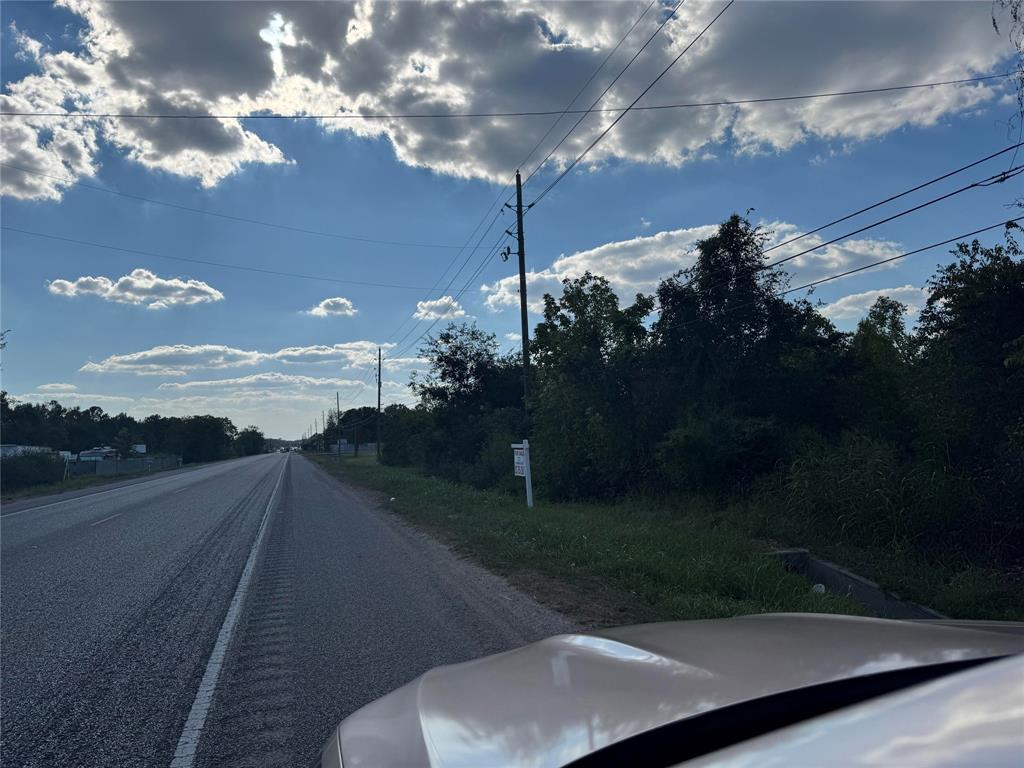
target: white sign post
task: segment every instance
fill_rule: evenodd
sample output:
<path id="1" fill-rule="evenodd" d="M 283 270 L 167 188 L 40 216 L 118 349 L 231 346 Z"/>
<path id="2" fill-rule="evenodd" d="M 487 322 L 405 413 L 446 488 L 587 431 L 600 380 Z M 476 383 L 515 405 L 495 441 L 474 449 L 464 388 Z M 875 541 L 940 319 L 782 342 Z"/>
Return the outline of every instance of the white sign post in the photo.
<path id="1" fill-rule="evenodd" d="M 529 508 L 533 508 L 533 501 L 532 480 L 530 463 L 529 442 L 525 438 L 521 444 L 512 444 L 514 459 L 514 472 L 515 476 L 521 476 L 525 478 L 527 505 Z"/>

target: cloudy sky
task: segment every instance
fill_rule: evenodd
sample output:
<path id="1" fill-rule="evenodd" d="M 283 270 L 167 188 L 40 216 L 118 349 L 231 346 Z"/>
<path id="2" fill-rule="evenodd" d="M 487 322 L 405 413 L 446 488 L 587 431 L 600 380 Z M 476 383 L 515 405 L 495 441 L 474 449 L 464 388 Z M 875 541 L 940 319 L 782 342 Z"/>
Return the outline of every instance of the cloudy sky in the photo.
<path id="1" fill-rule="evenodd" d="M 776 243 L 1009 146 L 1016 140 L 1012 83 L 1004 78 L 849 96 L 736 104 L 720 103 L 997 76 L 1014 67 L 1010 41 L 993 30 L 989 2 L 736 2 L 691 46 L 692 41 L 726 4 L 688 0 L 666 24 L 671 2 L 488 3 L 116 2 L 3 3 L 2 80 L 2 124 L 2 326 L 11 329 L 3 360 L 3 387 L 16 398 L 93 405 L 138 415 L 212 412 L 294 438 L 340 394 L 343 406 L 373 403 L 377 345 L 385 350 L 384 401 L 405 402 L 420 336 L 453 319 L 474 319 L 512 349 L 519 331 L 516 262 L 497 256 L 512 218 L 499 212 L 517 166 L 530 176 L 523 195 L 530 203 L 622 113 L 607 110 L 578 118 L 607 88 L 598 108 L 626 107 L 689 45 L 688 49 L 636 106 L 713 104 L 628 113 L 526 217 L 530 304 L 587 269 L 608 276 L 625 301 L 691 262 L 692 245 L 735 211 L 771 228 Z M 864 225 L 998 173 L 1014 161 L 1006 154 L 899 201 L 776 250 L 777 257 L 823 245 L 788 262 L 794 286 L 987 226 L 1009 216 L 1005 204 L 1021 191 L 1017 182 L 977 188 L 870 230 L 850 235 Z M 916 309 L 927 277 L 949 256 L 938 249 L 820 286 L 813 296 L 839 327 L 851 329 L 877 295 L 890 295 Z M 616 77 L 663 22 L 664 27 L 620 77 Z"/>

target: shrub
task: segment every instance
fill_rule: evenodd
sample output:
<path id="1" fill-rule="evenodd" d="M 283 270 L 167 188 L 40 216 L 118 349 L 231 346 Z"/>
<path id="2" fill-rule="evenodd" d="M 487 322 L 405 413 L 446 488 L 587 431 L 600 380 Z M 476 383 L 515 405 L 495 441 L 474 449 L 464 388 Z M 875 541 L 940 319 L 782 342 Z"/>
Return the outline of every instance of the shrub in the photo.
<path id="1" fill-rule="evenodd" d="M 978 541 L 970 530 L 978 523 L 979 503 L 969 480 L 946 471 L 939 464 L 926 460 L 904 461 L 893 443 L 848 430 L 832 443 L 819 435 L 806 437 L 788 471 L 784 483 L 785 515 L 808 524 L 821 536 L 871 547 L 882 547 L 894 544 L 911 544 L 921 550 L 954 552 L 967 538 L 956 541 L 959 535 Z"/>
<path id="2" fill-rule="evenodd" d="M 706 489 L 717 490 L 728 482 L 748 480 L 772 467 L 778 453 L 778 438 L 776 424 L 771 419 L 737 417 L 715 411 L 704 413 L 689 413 L 680 426 L 669 432 L 656 448 L 656 458 L 659 472 L 666 486 L 680 490 Z"/>

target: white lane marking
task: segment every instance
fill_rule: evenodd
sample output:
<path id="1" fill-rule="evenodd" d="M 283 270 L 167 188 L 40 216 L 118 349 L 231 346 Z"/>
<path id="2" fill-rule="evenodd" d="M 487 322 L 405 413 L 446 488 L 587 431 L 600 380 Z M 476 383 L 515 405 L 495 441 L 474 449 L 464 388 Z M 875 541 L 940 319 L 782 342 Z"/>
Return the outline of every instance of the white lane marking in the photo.
<path id="1" fill-rule="evenodd" d="M 123 514 L 119 512 L 114 514 L 95 522 L 91 523 L 90 526 L 95 526 L 115 518 Z"/>
<path id="2" fill-rule="evenodd" d="M 195 474 L 207 469 L 217 469 L 222 467 L 215 465 L 208 467 L 201 467 L 177 474 L 169 478 L 155 477 L 151 479 L 125 485 L 115 488 L 65 499 L 0 515 L 0 519 L 5 519 L 29 512 L 36 511 L 67 503 L 95 497 L 161 481 L 170 482 L 184 476 L 191 477 Z"/>
<path id="3" fill-rule="evenodd" d="M 173 492 L 175 494 L 181 493 L 189 489 L 186 487 Z"/>
<path id="4" fill-rule="evenodd" d="M 287 455 L 269 500 L 254 542 L 216 640 L 214 648 L 208 660 L 203 677 L 179 739 L 170 768 L 189 768 L 193 765 L 204 725 L 213 700 L 221 671 L 251 580 L 257 555 L 267 527 L 268 520 L 288 462 Z"/>

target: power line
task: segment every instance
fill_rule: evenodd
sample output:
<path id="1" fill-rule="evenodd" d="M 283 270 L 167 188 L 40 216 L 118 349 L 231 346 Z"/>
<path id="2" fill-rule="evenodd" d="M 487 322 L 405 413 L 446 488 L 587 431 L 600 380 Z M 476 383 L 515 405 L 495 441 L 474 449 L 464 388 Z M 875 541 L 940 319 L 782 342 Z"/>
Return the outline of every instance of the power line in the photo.
<path id="1" fill-rule="evenodd" d="M 922 209 L 969 190 L 1003 182 L 1024 172 L 1024 165 L 991 175 L 985 179 L 969 184 L 952 191 L 846 233 L 819 244 L 790 255 L 765 264 L 760 269 L 766 269 L 792 260 L 840 241 Z"/>
<path id="2" fill-rule="evenodd" d="M 452 112 L 428 113 L 353 113 L 314 114 L 310 113 L 286 114 L 259 113 L 255 114 L 198 114 L 67 112 L 0 112 L 0 117 L 41 118 L 115 119 L 222 120 L 389 120 L 412 119 L 483 119 L 492 118 L 562 116 L 584 114 L 685 109 L 781 102 L 884 93 L 953 85 L 968 84 L 1013 77 L 1015 71 L 975 77 L 899 85 L 770 97 L 756 97 L 741 99 L 723 99 L 712 101 L 674 103 L 632 107 L 620 106 L 586 109 L 509 111 L 456 113 Z"/>
<path id="3" fill-rule="evenodd" d="M 1001 222 L 899 254 L 813 281 L 794 288 L 790 288 L 773 294 L 778 298 L 796 292 L 809 289 L 825 283 L 903 259 L 920 253 L 967 239 L 991 230 L 1016 224 L 1024 219 L 1024 216 Z M 756 302 L 748 301 L 722 309 L 723 314 L 750 306 Z M 704 320 L 702 318 L 694 318 L 678 324 L 681 329 Z"/>
<path id="4" fill-rule="evenodd" d="M 587 110 L 582 110 L 583 115 L 570 129 L 534 170 L 530 175 L 538 170 L 577 127 L 583 119 L 603 97 L 647 47 L 654 38 L 674 15 L 684 0 L 678 0 L 671 11 L 652 34 L 596 99 Z M 620 39 L 613 50 L 607 55 L 600 65 L 584 84 L 542 138 L 531 150 L 519 167 L 525 164 L 565 114 L 572 112 L 571 106 L 589 85 L 611 57 L 650 10 L 651 3 Z M 485 268 L 504 237 L 500 235 L 498 240 L 485 256 L 462 288 L 458 293 L 456 298 L 461 297 L 468 287 Z M 402 349 L 406 351 L 412 347 L 436 325 L 440 318 L 435 318 L 428 328 Z M 453 276 L 446 287 L 444 292 L 448 291 L 460 272 L 470 262 L 468 257 L 461 267 Z M 414 325 L 396 345 L 397 348 L 409 337 L 416 326 Z M 494 222 L 483 232 L 479 241 L 478 246 Z"/>
<path id="5" fill-rule="evenodd" d="M 80 187 L 94 191 L 102 192 L 137 201 L 241 223 L 252 224 L 293 232 L 349 241 L 390 246 L 436 249 L 465 250 L 465 246 L 379 239 L 356 236 L 317 230 L 219 212 L 147 197 L 81 182 L 76 182 L 74 178 L 49 174 L 0 161 L 0 166 L 21 172 L 68 183 L 73 183 Z"/>
<path id="6" fill-rule="evenodd" d="M 573 104 L 586 89 L 646 15 L 657 0 L 653 0 L 623 35 L 615 46 L 605 57 L 599 65 L 592 73 L 569 102 L 564 110 L 560 111 L 556 119 L 537 143 L 533 147 L 524 159 L 519 165 L 520 168 L 525 165 L 554 129 L 565 115 L 569 113 Z M 480 274 L 492 257 L 494 251 L 500 244 L 502 238 L 499 236 L 498 242 L 493 246 L 488 251 L 477 268 L 472 274 L 467 282 L 467 286 Z M 472 256 L 473 252 L 471 250 L 470 255 L 453 275 L 448 284 L 442 292 L 442 296 L 448 291 L 460 272 L 465 268 Z M 458 253 L 441 275 L 439 279 L 424 298 L 423 301 L 426 301 L 436 288 L 440 281 L 452 266 L 458 258 Z M 479 247 L 487 233 L 493 226 L 503 209 L 500 207 L 494 219 L 482 233 L 474 251 Z M 505 190 L 510 185 L 506 184 L 499 192 L 497 199 L 488 208 L 481 222 L 485 219 L 491 209 L 496 205 L 500 203 Z M 439 319 L 437 317 L 428 328 L 409 344 L 409 347 L 413 346 L 436 325 Z M 397 329 L 388 336 L 388 340 L 398 333 L 408 320 L 415 319 L 416 312 L 414 312 L 404 319 Z M 395 347 L 399 348 L 417 327 L 418 323 L 414 323 L 410 330 L 396 343 Z M 640 50 L 630 61 L 630 65 L 651 40 L 649 39 Z M 595 105 L 607 92 L 611 85 L 609 85 L 602 93 L 594 103 Z M 466 243 L 470 242 L 473 236 L 480 225 L 479 223 Z M 612 82 L 612 86 L 625 70 L 624 68 Z M 459 293 L 459 297 L 466 290 L 465 286 Z M 667 18 L 658 29 L 660 30 L 668 20 Z M 683 1 L 679 0 L 675 8 Z M 541 164 L 546 163 L 547 158 Z M 673 9 L 673 15 L 676 9 Z M 577 121 L 576 126 L 580 123 Z"/>
<path id="7" fill-rule="evenodd" d="M 988 231 L 1020 222 L 1024 220 L 1024 216 L 1005 221 L 952 238 L 925 246 L 891 257 L 883 259 L 811 282 L 798 287 L 785 290 L 777 294 L 780 297 L 787 294 L 811 288 L 821 284 L 889 263 L 929 250 L 963 240 Z"/>
<path id="8" fill-rule="evenodd" d="M 524 183 L 528 182 L 547 162 L 569 137 L 588 115 L 596 111 L 596 106 L 632 65 L 665 26 L 674 16 L 684 0 L 678 0 L 670 12 L 632 57 L 591 104 L 590 108 L 584 110 L 578 119 L 559 141 L 527 176 Z"/>
<path id="9" fill-rule="evenodd" d="M 797 241 L 837 224 L 939 182 L 1018 148 L 1023 144 L 1018 142 L 992 154 L 927 181 L 846 215 L 821 225 L 813 229 L 774 245 L 764 250 L 766 253 Z"/>
<path id="10" fill-rule="evenodd" d="M 829 240 L 776 260 L 760 264 L 749 271 L 751 275 L 780 265 L 881 225 L 910 214 L 969 190 L 1004 182 L 1024 172 L 1024 164 L 993 175 L 922 203 L 833 238 Z M 728 284 L 731 280 L 725 279 L 701 290 L 706 291 L 713 291 Z M 861 211 L 835 220 L 842 221 L 857 215 Z M 682 288 L 693 284 L 692 278 L 682 284 Z M 818 231 L 832 225 L 829 223 L 812 231 Z M 761 252 L 765 253 L 780 246 L 776 245 Z M 800 238 L 795 237 L 785 242 L 792 242 Z M 984 159 L 990 159 L 1003 152 L 1001 152 Z M 882 203 L 863 209 L 868 210 Z M 902 193 L 889 199 L 902 196 Z M 928 184 L 922 184 L 918 189 Z"/>
<path id="11" fill-rule="evenodd" d="M 565 116 L 569 114 L 573 105 L 589 86 L 634 30 L 658 0 L 652 0 L 623 35 L 569 102 L 566 107 L 551 124 L 545 134 L 540 138 L 520 165 L 520 168 L 524 166 Z M 607 87 L 601 96 L 608 91 Z M 584 111 L 584 115 L 590 111 Z"/>
<path id="12" fill-rule="evenodd" d="M 488 265 L 506 235 L 503 233 L 491 247 L 487 255 L 481 262 L 459 290 L 452 297 L 458 301 Z M 394 356 L 399 357 L 410 353 L 418 341 L 428 334 L 444 317 L 436 317 L 422 333 L 402 348 L 393 352 Z M 411 331 L 396 344 L 396 348 L 410 335 Z"/>
<path id="13" fill-rule="evenodd" d="M 690 49 L 725 12 L 734 4 L 735 0 L 729 0 L 726 4 L 718 13 L 634 100 L 630 105 L 615 118 L 579 156 L 570 163 L 534 200 L 529 206 L 533 207 L 549 193 L 630 111 L 661 79 Z"/>
<path id="14" fill-rule="evenodd" d="M 291 278 L 304 279 L 341 284 L 393 289 L 412 290 L 423 290 L 422 286 L 405 285 L 333 278 L 321 275 L 314 275 L 267 269 L 159 253 L 138 249 L 129 248 L 23 229 L 0 224 L 0 229 L 35 237 L 118 252 L 189 263 Z"/>

